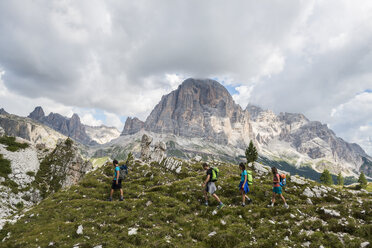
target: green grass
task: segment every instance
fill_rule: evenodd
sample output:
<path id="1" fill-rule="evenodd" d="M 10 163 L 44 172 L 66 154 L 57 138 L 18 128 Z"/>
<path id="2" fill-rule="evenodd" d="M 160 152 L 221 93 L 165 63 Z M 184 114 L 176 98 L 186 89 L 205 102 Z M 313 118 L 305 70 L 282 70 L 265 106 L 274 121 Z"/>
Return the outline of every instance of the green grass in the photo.
<path id="1" fill-rule="evenodd" d="M 106 157 L 96 158 L 91 158 L 90 161 L 92 163 L 93 167 L 94 168 L 103 166 L 104 164 L 109 158 L 108 156 L 104 156 Z"/>
<path id="2" fill-rule="evenodd" d="M 10 233 L 10 238 L 1 243 L 0 247 L 47 247 L 51 241 L 55 247 L 71 247 L 79 242 L 80 247 L 92 247 L 99 245 L 106 247 L 287 247 L 300 247 L 305 241 L 311 241 L 311 247 L 359 247 L 361 242 L 371 238 L 372 205 L 370 201 L 366 201 L 361 205 L 348 193 L 336 189 L 342 197 L 341 203 L 331 197 L 323 199 L 313 199 L 314 205 L 306 205 L 306 198 L 301 194 L 305 187 L 312 187 L 318 183 L 302 186 L 297 184 L 295 189 L 289 181 L 284 193 L 290 207 L 287 211 L 280 200 L 275 208 L 267 208 L 271 195 L 272 180 L 270 175 L 259 178 L 253 170 L 254 183 L 249 194 L 254 203 L 244 208 L 240 206 L 241 198 L 237 189 L 240 180 L 239 171 L 236 165 L 220 164 L 220 176 L 217 184 L 220 188 L 217 193 L 226 206 L 213 215 L 218 203 L 211 198 L 209 207 L 203 206 L 202 182 L 205 177 L 205 172 L 199 163 L 185 164 L 180 175 L 167 170 L 161 165 L 154 163 L 148 166 L 135 163 L 129 170 L 127 180 L 123 182 L 124 202 L 118 201 L 119 193 L 115 192 L 113 202 L 107 202 L 113 174 L 113 165 L 106 165 L 91 172 L 77 185 L 50 195 L 43 201 L 28 212 L 14 225 L 8 224 L 0 232 L 0 241 Z M 327 216 L 318 209 L 323 206 L 338 211 L 347 217 L 348 225 L 341 226 L 338 218 Z M 343 245 L 336 235 L 337 231 L 346 233 Z M 128 236 L 128 230 L 135 227 L 139 229 L 137 235 Z M 83 226 L 83 235 L 78 235 L 76 231 L 79 225 Z M 301 230 L 314 232 L 308 236 Z M 207 236 L 213 232 L 217 232 L 214 237 Z M 366 195 L 364 199 L 371 199 Z M 363 224 L 356 220 L 363 220 Z M 326 221 L 326 226 L 321 222 Z M 283 239 L 287 236 L 288 240 Z"/>
<path id="3" fill-rule="evenodd" d="M 2 136 L 4 137 L 0 137 L 0 144 L 3 144 L 7 146 L 6 149 L 9 151 L 14 152 L 18 151 L 22 149 L 25 149 L 29 147 L 29 144 L 25 143 L 22 143 L 16 142 L 16 138 L 14 137 L 6 136 Z"/>
<path id="4" fill-rule="evenodd" d="M 366 186 L 366 190 L 369 192 L 372 192 L 372 183 L 368 183 L 367 188 Z"/>

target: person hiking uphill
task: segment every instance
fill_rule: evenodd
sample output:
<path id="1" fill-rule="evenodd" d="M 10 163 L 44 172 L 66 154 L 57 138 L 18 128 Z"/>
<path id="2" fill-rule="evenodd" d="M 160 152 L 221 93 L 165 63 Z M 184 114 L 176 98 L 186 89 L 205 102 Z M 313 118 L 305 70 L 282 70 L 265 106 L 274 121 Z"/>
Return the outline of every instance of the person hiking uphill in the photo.
<path id="1" fill-rule="evenodd" d="M 112 201 L 112 197 L 114 192 L 114 190 L 119 189 L 120 191 L 120 201 L 123 201 L 123 194 L 122 185 L 122 181 L 123 180 L 119 179 L 120 172 L 120 168 L 117 160 L 114 160 L 113 162 L 113 166 L 115 167 L 114 171 L 115 171 L 114 179 L 113 177 L 112 184 L 110 194 L 108 201 Z"/>
<path id="2" fill-rule="evenodd" d="M 239 167 L 241 171 L 241 180 L 239 185 L 239 189 L 242 195 L 242 204 L 241 204 L 244 208 L 245 204 L 246 206 L 245 201 L 247 197 L 248 203 L 249 205 L 252 201 L 246 194 L 250 191 L 248 183 L 248 174 L 245 168 L 245 164 L 241 162 L 239 165 Z"/>
<path id="3" fill-rule="evenodd" d="M 280 185 L 280 176 L 278 172 L 276 167 L 272 167 L 273 179 L 273 192 L 271 205 L 268 205 L 268 207 L 273 207 L 275 202 L 275 197 L 277 193 L 280 196 L 284 203 L 284 207 L 287 208 L 289 208 L 283 195 L 282 194 L 282 188 Z"/>
<path id="4" fill-rule="evenodd" d="M 224 205 L 217 195 L 215 193 L 217 189 L 215 185 L 215 182 L 212 181 L 213 169 L 212 167 L 211 169 L 207 163 L 203 163 L 202 165 L 204 170 L 208 171 L 206 173 L 207 177 L 202 186 L 204 189 L 205 205 L 208 206 L 208 193 L 209 193 L 219 202 L 218 209 L 220 209 L 224 207 Z"/>

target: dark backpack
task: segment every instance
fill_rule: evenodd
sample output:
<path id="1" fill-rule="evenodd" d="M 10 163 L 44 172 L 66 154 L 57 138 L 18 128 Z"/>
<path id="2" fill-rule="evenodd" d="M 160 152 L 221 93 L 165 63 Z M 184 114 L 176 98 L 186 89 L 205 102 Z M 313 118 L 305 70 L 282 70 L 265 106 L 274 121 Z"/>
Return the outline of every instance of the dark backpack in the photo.
<path id="1" fill-rule="evenodd" d="M 120 166 L 120 170 L 119 179 L 124 180 L 126 176 L 128 173 L 128 166 L 127 168 L 126 164 L 124 164 Z"/>

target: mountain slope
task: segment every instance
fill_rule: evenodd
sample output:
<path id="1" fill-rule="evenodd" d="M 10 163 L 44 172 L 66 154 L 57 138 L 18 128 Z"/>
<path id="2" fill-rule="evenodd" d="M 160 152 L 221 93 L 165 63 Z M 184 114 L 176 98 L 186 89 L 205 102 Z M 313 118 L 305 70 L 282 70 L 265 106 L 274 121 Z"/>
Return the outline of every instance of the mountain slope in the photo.
<path id="1" fill-rule="evenodd" d="M 19 221 L 13 225 L 6 225 L 0 233 L 1 245 L 5 247 L 77 247 L 132 247 L 136 246 L 149 247 L 274 247 L 297 247 L 301 245 L 332 247 L 360 247 L 361 243 L 370 240 L 372 208 L 371 197 L 365 194 L 355 195 L 346 190 L 340 191 L 336 189 L 324 187 L 310 181 L 294 180 L 299 183 L 289 182 L 284 194 L 290 206 L 288 210 L 283 208 L 280 201 L 276 208 L 265 208 L 271 197 L 271 175 L 254 171 L 254 185 L 250 194 L 254 202 L 244 208 L 240 206 L 241 197 L 237 191 L 237 184 L 240 178 L 237 167 L 227 164 L 215 164 L 220 168 L 219 189 L 218 194 L 226 205 L 221 211 L 215 211 L 216 203 L 212 198 L 209 207 L 204 206 L 201 183 L 206 174 L 198 163 L 183 164 L 181 172 L 178 174 L 156 163 L 149 165 L 138 161 L 130 169 L 127 180 L 123 183 L 124 201 L 119 203 L 117 192 L 112 203 L 105 201 L 109 192 L 113 168 L 110 164 L 90 173 L 78 185 L 54 194 L 32 209 L 23 213 Z M 307 187 L 319 191 L 321 196 L 310 198 L 315 205 L 307 203 L 307 197 L 303 195 Z"/>

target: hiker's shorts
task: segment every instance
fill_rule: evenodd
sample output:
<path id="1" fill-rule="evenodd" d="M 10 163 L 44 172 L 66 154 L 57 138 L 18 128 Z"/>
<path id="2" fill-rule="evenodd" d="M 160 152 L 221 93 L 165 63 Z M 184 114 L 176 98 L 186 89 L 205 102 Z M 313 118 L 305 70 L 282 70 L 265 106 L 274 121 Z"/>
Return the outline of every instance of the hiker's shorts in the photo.
<path id="1" fill-rule="evenodd" d="M 118 189 L 122 189 L 122 181 L 120 178 L 117 185 L 116 182 L 116 180 L 113 180 L 111 189 L 115 189 L 113 190 Z"/>
<path id="2" fill-rule="evenodd" d="M 214 194 L 215 193 L 217 189 L 215 183 L 213 182 L 208 182 L 206 186 L 206 187 L 205 191 L 211 194 Z"/>
<path id="3" fill-rule="evenodd" d="M 273 187 L 273 192 L 277 194 L 282 194 L 282 188 L 280 187 Z"/>
<path id="4" fill-rule="evenodd" d="M 244 191 L 246 195 L 250 190 L 249 189 L 248 182 L 246 182 L 246 184 L 244 186 Z M 241 181 L 239 185 L 239 189 L 240 191 L 244 182 Z"/>

